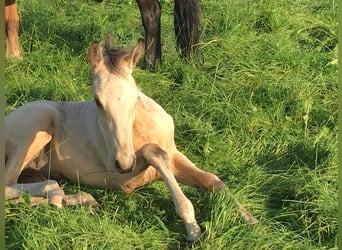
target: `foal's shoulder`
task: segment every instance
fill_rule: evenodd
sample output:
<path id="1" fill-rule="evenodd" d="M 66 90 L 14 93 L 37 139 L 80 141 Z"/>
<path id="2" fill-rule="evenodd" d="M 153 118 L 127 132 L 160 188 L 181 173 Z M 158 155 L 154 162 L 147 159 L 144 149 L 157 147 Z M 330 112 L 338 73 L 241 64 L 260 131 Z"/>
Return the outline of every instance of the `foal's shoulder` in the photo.
<path id="1" fill-rule="evenodd" d="M 146 114 L 150 115 L 148 116 L 152 116 L 157 120 L 162 120 L 166 121 L 166 120 L 171 123 L 173 123 L 173 119 L 171 115 L 166 112 L 164 108 L 151 98 L 141 92 L 139 92 L 139 98 L 140 108 L 142 107 L 142 109 L 137 109 L 139 110 Z"/>
<path id="2" fill-rule="evenodd" d="M 147 110 L 152 110 L 159 109 L 165 111 L 157 102 L 150 97 L 146 95 L 142 92 L 139 92 L 139 100 Z"/>

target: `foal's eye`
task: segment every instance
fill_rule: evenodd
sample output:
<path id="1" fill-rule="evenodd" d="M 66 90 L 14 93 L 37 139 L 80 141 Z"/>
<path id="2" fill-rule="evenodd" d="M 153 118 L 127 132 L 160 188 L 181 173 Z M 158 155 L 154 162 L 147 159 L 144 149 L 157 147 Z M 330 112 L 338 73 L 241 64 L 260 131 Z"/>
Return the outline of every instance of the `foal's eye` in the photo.
<path id="1" fill-rule="evenodd" d="M 102 108 L 102 104 L 101 103 L 97 97 L 95 97 L 95 102 L 98 107 L 98 108 Z"/>

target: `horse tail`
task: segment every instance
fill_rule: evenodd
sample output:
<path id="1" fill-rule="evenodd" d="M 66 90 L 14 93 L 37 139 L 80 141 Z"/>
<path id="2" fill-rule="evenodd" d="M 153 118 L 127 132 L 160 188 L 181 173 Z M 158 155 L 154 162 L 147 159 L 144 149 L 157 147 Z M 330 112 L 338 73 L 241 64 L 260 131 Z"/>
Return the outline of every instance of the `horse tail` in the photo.
<path id="1" fill-rule="evenodd" d="M 177 47 L 180 51 L 181 57 L 190 59 L 191 55 L 196 55 L 198 51 L 198 47 L 200 32 L 199 33 L 200 19 L 200 4 L 199 0 L 175 0 L 174 9 L 174 24 L 175 32 Z"/>

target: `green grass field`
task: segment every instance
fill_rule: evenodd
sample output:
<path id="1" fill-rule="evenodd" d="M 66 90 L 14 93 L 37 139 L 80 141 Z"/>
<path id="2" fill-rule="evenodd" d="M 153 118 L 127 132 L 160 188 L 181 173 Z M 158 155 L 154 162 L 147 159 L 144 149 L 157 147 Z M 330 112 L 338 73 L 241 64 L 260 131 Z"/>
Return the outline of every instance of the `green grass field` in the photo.
<path id="1" fill-rule="evenodd" d="M 164 0 L 162 4 L 162 27 L 163 61 L 152 73 L 141 69 L 142 60 L 134 73 L 136 81 L 146 94 L 158 101 L 174 118 L 176 126 L 176 141 L 178 148 L 200 167 L 219 176 L 229 188 L 230 192 L 212 193 L 204 192 L 185 186 L 180 186 L 194 205 L 198 221 L 204 232 L 196 245 L 188 245 L 183 223 L 176 213 L 169 193 L 163 182 L 155 182 L 128 195 L 118 191 L 79 186 L 66 181 L 61 183 L 66 193 L 90 192 L 102 206 L 91 211 L 83 207 L 69 207 L 60 210 L 46 205 L 30 208 L 26 196 L 21 204 L 15 205 L 5 202 L 6 249 L 248 249 L 337 249 L 337 10 L 336 1 L 328 0 L 273 1 L 231 0 L 202 0 L 201 58 L 187 63 L 179 59 L 175 46 L 173 26 L 173 0 Z M 91 100 L 91 80 L 87 59 L 87 48 L 93 40 L 103 40 L 108 32 L 112 33 L 117 44 L 121 46 L 132 46 L 144 35 L 139 12 L 135 1 L 106 0 L 101 4 L 91 1 L 72 1 L 62 0 L 48 1 L 29 0 L 17 2 L 21 17 L 20 40 L 24 55 L 24 61 L 7 61 L 5 72 L 5 103 L 6 113 L 32 100 L 45 99 L 60 101 Z M 244 223 L 233 200 L 239 200 L 260 222 L 252 225 Z"/>

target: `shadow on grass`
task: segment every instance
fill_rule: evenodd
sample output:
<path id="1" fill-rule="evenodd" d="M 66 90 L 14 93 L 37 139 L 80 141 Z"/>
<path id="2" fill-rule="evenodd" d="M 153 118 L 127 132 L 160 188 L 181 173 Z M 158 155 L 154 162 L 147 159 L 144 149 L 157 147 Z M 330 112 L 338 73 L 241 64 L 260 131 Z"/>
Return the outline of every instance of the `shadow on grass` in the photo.
<path id="1" fill-rule="evenodd" d="M 264 185 L 263 190 L 270 198 L 267 205 L 270 209 L 269 212 L 271 216 L 275 215 L 283 208 L 287 206 L 289 200 L 300 200 L 305 197 L 306 199 L 313 195 L 310 191 L 305 194 L 299 195 L 296 190 L 297 186 L 302 186 L 311 181 L 312 176 L 308 174 L 311 171 L 319 171 L 320 173 L 324 173 L 326 165 L 325 164 L 330 152 L 318 145 L 314 145 L 302 142 L 288 148 L 286 152 L 280 155 L 265 155 L 259 158 L 257 164 L 263 166 L 268 174 L 271 176 L 271 181 Z"/>
<path id="2" fill-rule="evenodd" d="M 166 233 L 157 237 L 164 238 L 167 242 L 168 248 L 173 249 L 185 249 L 191 245 L 186 238 L 186 233 L 184 223 L 177 214 L 170 195 L 163 182 L 147 185 L 140 188 L 129 195 L 117 190 L 107 189 L 99 189 L 92 187 L 83 185 L 80 187 L 75 183 L 65 181 L 61 179 L 60 183 L 66 194 L 76 193 L 81 191 L 91 194 L 100 203 L 100 207 L 94 208 L 91 211 L 92 215 L 98 216 L 105 221 L 112 221 L 113 223 L 122 225 L 123 227 L 128 225 L 137 234 L 142 236 L 145 234 L 145 230 L 158 233 L 163 232 Z M 42 214 L 54 213 L 58 213 L 59 210 L 46 204 L 40 205 L 34 208 L 29 207 L 29 197 L 27 202 L 16 204 L 8 204 L 6 207 L 10 216 L 6 216 L 6 239 L 9 249 L 22 249 L 28 240 L 22 232 L 23 228 L 27 227 L 29 223 L 22 223 L 15 214 L 22 214 L 33 209 L 34 214 L 44 213 Z M 31 220 L 37 220 L 36 223 L 44 223 L 44 216 L 37 218 L 31 215 Z M 65 208 L 66 212 L 70 211 L 81 210 L 79 206 Z M 192 201 L 194 198 L 189 197 Z"/>
<path id="3" fill-rule="evenodd" d="M 266 155 L 260 158 L 257 164 L 264 167 L 267 181 L 260 189 L 268 199 L 266 202 L 267 213 L 269 217 L 279 222 L 290 230 L 299 234 L 303 233 L 310 236 L 310 238 L 318 244 L 326 244 L 334 242 L 335 232 L 325 229 L 333 226 L 333 219 L 329 222 L 321 220 L 333 212 L 334 205 L 330 206 L 330 201 L 326 200 L 322 202 L 322 197 L 324 197 L 325 187 L 320 181 L 321 176 L 325 175 L 328 159 L 330 152 L 318 145 L 314 145 L 309 143 L 302 142 L 297 144 L 290 146 L 286 152 L 280 155 Z M 326 202 L 326 206 L 321 205 Z"/>
<path id="4" fill-rule="evenodd" d="M 113 220 L 124 225 L 126 224 L 135 225 L 141 229 L 135 233 L 144 235 L 144 227 L 147 229 L 155 228 L 158 230 L 166 231 L 168 236 L 163 235 L 162 237 L 169 237 L 173 239 L 168 242 L 169 249 L 185 249 L 192 245 L 187 240 L 185 227 L 183 222 L 177 213 L 170 194 L 163 181 L 158 181 L 144 186 L 137 189 L 133 192 L 129 194 L 114 189 L 106 188 L 99 189 L 89 186 L 82 185 L 80 188 L 74 183 L 69 182 L 63 180 L 61 183 L 66 194 L 72 193 L 76 193 L 80 191 L 89 193 L 99 202 L 100 206 L 94 210 L 99 217 L 105 217 L 109 220 Z M 196 210 L 196 192 L 203 194 L 203 193 L 194 189 L 194 191 L 184 191 L 185 195 L 191 200 Z M 209 196 L 202 195 L 208 199 Z M 197 219 L 201 221 L 198 214 Z M 141 224 L 145 226 L 140 228 Z M 182 189 L 189 190 L 182 187 Z"/>

